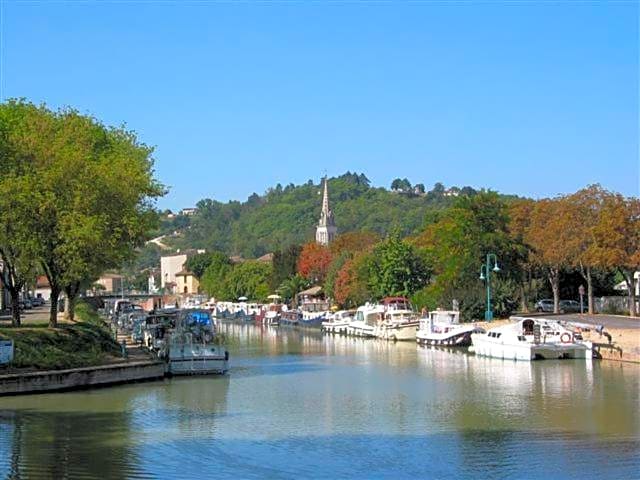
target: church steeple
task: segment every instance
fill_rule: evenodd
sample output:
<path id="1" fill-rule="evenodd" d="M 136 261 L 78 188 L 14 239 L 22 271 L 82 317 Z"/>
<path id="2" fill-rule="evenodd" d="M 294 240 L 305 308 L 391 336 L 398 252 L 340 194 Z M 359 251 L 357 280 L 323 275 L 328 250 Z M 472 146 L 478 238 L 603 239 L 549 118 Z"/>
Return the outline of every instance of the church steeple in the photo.
<path id="1" fill-rule="evenodd" d="M 335 237 L 337 233 L 333 213 L 329 206 L 328 183 L 326 176 L 324 179 L 324 185 L 322 207 L 320 218 L 316 231 L 316 242 L 322 245 L 328 245 Z"/>

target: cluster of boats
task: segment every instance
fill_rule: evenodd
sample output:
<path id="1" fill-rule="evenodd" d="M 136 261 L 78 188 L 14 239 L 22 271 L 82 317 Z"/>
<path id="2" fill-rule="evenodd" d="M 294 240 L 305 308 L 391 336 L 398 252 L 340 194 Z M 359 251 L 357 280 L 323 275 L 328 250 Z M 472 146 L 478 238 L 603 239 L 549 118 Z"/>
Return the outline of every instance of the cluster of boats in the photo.
<path id="1" fill-rule="evenodd" d="M 229 353 L 224 343 L 224 338 L 218 331 L 216 322 L 209 309 L 189 308 L 180 309 L 174 308 L 156 310 L 147 312 L 125 300 L 117 302 L 111 317 L 112 324 L 117 333 L 127 335 L 132 342 L 143 346 L 167 364 L 167 373 L 174 375 L 209 374 L 222 374 L 227 372 L 229 367 Z"/>
<path id="2" fill-rule="evenodd" d="M 318 327 L 328 334 L 332 334 L 366 338 L 375 338 L 390 341 L 414 341 L 423 346 L 467 347 L 478 356 L 521 360 L 576 358 L 592 358 L 592 344 L 583 340 L 580 329 L 557 320 L 538 317 L 512 317 L 510 323 L 486 330 L 471 323 L 460 323 L 460 312 L 438 309 L 421 315 L 415 311 L 408 299 L 401 297 L 388 297 L 377 303 L 368 303 L 354 310 L 324 311 L 306 308 L 287 310 L 286 306 L 275 303 L 267 305 L 235 303 L 216 304 L 216 315 L 220 318 L 254 321 L 259 324 Z"/>

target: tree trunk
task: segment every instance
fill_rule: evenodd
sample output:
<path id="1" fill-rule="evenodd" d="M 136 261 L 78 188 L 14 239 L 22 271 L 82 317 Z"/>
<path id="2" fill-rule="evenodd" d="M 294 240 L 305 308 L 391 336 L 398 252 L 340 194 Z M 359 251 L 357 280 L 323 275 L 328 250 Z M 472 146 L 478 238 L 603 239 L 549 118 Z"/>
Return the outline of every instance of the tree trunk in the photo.
<path id="1" fill-rule="evenodd" d="M 11 298 L 12 327 L 18 327 L 21 325 L 21 321 L 19 301 L 19 289 L 11 288 L 9 290 Z"/>
<path id="2" fill-rule="evenodd" d="M 60 290 L 58 286 L 51 285 L 51 295 L 50 300 L 51 304 L 50 309 L 49 328 L 57 328 L 58 301 L 59 300 Z"/>
<path id="3" fill-rule="evenodd" d="M 590 266 L 585 267 L 580 261 L 580 273 L 584 280 L 586 281 L 587 285 L 588 312 L 590 314 L 594 314 L 594 305 L 593 288 L 591 270 Z"/>
<path id="4" fill-rule="evenodd" d="M 588 314 L 594 314 L 594 302 L 593 285 L 591 272 L 591 268 L 587 266 L 586 271 L 587 288 L 588 304 Z"/>
<path id="5" fill-rule="evenodd" d="M 65 303 L 65 319 L 71 321 L 75 321 L 75 308 L 79 291 L 79 283 L 75 283 L 75 284 L 65 287 L 66 302 Z"/>
<path id="6" fill-rule="evenodd" d="M 635 271 L 633 269 L 628 271 L 622 271 L 627 285 L 628 293 L 629 309 L 629 313 L 632 318 L 637 316 L 635 301 L 635 284 L 636 284 L 634 275 Z"/>
<path id="7" fill-rule="evenodd" d="M 553 294 L 554 306 L 554 313 L 560 313 L 559 308 L 559 269 L 554 268 L 550 268 L 549 271 L 548 278 L 550 282 Z"/>

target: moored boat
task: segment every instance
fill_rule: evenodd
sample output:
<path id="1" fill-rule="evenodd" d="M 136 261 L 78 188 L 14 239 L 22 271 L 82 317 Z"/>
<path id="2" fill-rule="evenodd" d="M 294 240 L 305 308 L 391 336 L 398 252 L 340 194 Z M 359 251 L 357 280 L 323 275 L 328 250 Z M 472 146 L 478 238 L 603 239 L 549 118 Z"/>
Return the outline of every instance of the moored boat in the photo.
<path id="1" fill-rule="evenodd" d="M 416 339 L 419 344 L 424 345 L 455 346 L 467 346 L 471 345 L 471 337 L 472 333 L 484 333 L 484 329 L 479 328 L 472 324 L 459 324 L 459 311 L 438 310 L 429 312 L 427 317 L 420 320 L 420 326 L 416 335 Z"/>
<path id="2" fill-rule="evenodd" d="M 363 337 L 374 337 L 374 329 L 384 316 L 384 307 L 381 305 L 368 303 L 363 306 L 357 308 L 355 316 L 347 328 L 347 334 L 352 336 Z"/>
<path id="3" fill-rule="evenodd" d="M 346 334 L 348 329 L 349 325 L 353 319 L 355 311 L 349 310 L 341 310 L 335 312 L 328 317 L 322 324 L 322 330 L 327 333 L 338 334 Z"/>
<path id="4" fill-rule="evenodd" d="M 416 339 L 416 334 L 419 324 L 419 320 L 408 299 L 403 297 L 388 297 L 382 300 L 382 307 L 384 311 L 382 318 L 374 328 L 374 336 L 381 339 L 397 341 L 408 340 L 412 341 Z"/>
<path id="5" fill-rule="evenodd" d="M 229 352 L 216 331 L 209 310 L 182 310 L 178 315 L 175 328 L 169 333 L 163 354 L 168 363 L 168 372 L 173 375 L 214 374 L 222 374 L 228 371 Z"/>
<path id="6" fill-rule="evenodd" d="M 504 359 L 523 360 L 528 361 L 540 359 L 547 359 L 588 358 L 587 349 L 580 339 L 574 337 L 574 333 L 553 320 L 517 317 L 516 322 L 488 330 L 486 333 L 475 333 L 471 334 L 472 342 L 471 351 L 478 355 Z"/>

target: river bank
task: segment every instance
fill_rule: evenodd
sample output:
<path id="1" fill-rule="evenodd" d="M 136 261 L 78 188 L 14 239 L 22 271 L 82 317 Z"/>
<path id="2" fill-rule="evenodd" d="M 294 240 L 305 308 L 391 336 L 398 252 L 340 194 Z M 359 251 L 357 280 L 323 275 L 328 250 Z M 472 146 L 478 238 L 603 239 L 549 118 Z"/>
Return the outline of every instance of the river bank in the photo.
<path id="1" fill-rule="evenodd" d="M 123 352 L 122 339 L 116 339 L 106 323 L 92 311 L 86 311 L 81 307 L 79 316 L 83 321 L 73 323 L 61 322 L 57 328 L 49 328 L 46 321 L 37 322 L 33 320 L 20 327 L 4 326 L 0 328 L 0 339 L 14 341 L 14 357 L 12 363 L 0 368 L 0 395 L 10 395 L 47 392 L 95 387 L 162 378 L 165 374 L 165 364 L 152 357 L 145 349 L 129 344 Z"/>

